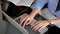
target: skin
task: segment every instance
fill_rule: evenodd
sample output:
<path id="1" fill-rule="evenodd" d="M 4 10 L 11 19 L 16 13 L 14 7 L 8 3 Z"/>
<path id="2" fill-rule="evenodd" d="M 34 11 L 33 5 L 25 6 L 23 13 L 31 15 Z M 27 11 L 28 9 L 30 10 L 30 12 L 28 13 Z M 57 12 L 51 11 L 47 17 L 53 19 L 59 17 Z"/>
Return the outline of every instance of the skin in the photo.
<path id="1" fill-rule="evenodd" d="M 40 11 L 36 8 L 34 8 L 31 13 L 30 15 L 25 16 L 25 17 L 20 19 L 20 24 L 22 25 L 23 24 L 23 28 L 24 27 L 29 24 L 31 24 L 29 23 L 33 20 L 34 16 Z M 24 22 L 24 25 L 23 23 Z"/>
<path id="2" fill-rule="evenodd" d="M 50 24 L 46 21 L 48 20 L 43 20 L 45 21 L 38 21 L 36 22 L 31 26 L 32 30 L 37 31 L 39 31 L 44 28 L 48 25 Z"/>
<path id="3" fill-rule="evenodd" d="M 44 20 L 40 21 L 42 20 L 38 21 L 33 24 L 32 24 L 31 28 L 33 29 L 31 30 L 38 31 L 39 31 L 44 28 L 48 25 L 49 25 L 48 21 L 46 20 Z M 60 18 L 55 18 L 57 19 L 52 19 L 51 22 L 51 24 L 60 24 Z"/>
<path id="4" fill-rule="evenodd" d="M 49 25 L 48 21 L 46 20 L 42 21 L 38 21 L 31 26 L 32 30 L 37 31 L 39 31 L 44 28 L 48 25 Z M 51 24 L 56 24 L 60 22 L 60 18 L 55 19 L 51 20 Z"/>
<path id="5" fill-rule="evenodd" d="M 24 26 L 21 27 L 24 27 L 29 24 L 30 24 L 30 23 L 33 19 L 34 17 L 39 11 L 37 8 L 34 8 L 30 15 L 25 16 L 25 17 L 20 19 L 20 24 Z M 36 22 L 31 26 L 32 30 L 37 31 L 39 31 L 44 28 L 48 25 L 49 25 L 48 21 L 46 20 L 42 21 L 38 21 Z M 55 19 L 51 20 L 51 24 L 56 24 L 60 22 L 60 18 Z M 24 25 L 23 23 L 24 21 Z M 42 11 L 40 11 L 40 12 L 41 12 Z"/>

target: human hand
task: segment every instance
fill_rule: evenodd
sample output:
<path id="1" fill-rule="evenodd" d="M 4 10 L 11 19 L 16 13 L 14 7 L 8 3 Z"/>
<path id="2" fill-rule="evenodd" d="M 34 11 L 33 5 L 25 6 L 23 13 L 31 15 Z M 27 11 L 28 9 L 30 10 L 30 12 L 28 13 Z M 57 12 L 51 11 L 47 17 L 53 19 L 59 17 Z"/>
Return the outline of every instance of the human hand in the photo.
<path id="1" fill-rule="evenodd" d="M 34 17 L 35 16 L 29 15 L 26 16 L 21 18 L 20 20 L 20 24 L 24 27 L 29 24 L 30 24 Z"/>
<path id="2" fill-rule="evenodd" d="M 45 21 L 38 21 L 31 26 L 32 30 L 36 31 L 40 31 L 48 25 L 49 25 L 48 21 L 44 20 Z"/>
<path id="3" fill-rule="evenodd" d="M 25 26 L 26 25 L 31 24 L 29 23 L 33 20 L 34 16 L 40 11 L 36 8 L 34 8 L 31 13 L 23 18 L 20 19 L 21 25 L 23 25 L 24 28 Z"/>

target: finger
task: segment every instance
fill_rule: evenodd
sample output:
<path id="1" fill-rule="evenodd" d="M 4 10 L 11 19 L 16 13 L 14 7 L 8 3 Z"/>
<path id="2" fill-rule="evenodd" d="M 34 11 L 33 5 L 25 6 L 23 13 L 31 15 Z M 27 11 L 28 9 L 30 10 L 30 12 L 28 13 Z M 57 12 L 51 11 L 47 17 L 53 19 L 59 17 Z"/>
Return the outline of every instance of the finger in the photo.
<path id="1" fill-rule="evenodd" d="M 21 20 L 21 24 L 22 26 L 23 22 L 27 19 L 25 18 Z"/>
<path id="2" fill-rule="evenodd" d="M 28 20 L 27 18 L 23 25 L 24 28 L 25 26 L 28 21 Z"/>
<path id="3" fill-rule="evenodd" d="M 40 23 L 36 22 L 30 27 L 32 28 L 38 24 Z"/>
<path id="4" fill-rule="evenodd" d="M 44 28 L 45 28 L 44 24 L 42 27 L 37 30 L 40 31 Z"/>
<path id="5" fill-rule="evenodd" d="M 39 24 L 39 26 L 34 30 L 36 31 L 43 26 Z"/>
<path id="6" fill-rule="evenodd" d="M 26 25 L 30 24 L 32 20 L 28 21 L 28 23 Z"/>
<path id="7" fill-rule="evenodd" d="M 20 24 L 21 24 L 22 18 L 19 19 Z"/>
<path id="8" fill-rule="evenodd" d="M 38 24 L 31 29 L 34 30 L 40 25 Z"/>
<path id="9" fill-rule="evenodd" d="M 19 18 L 18 22 L 19 21 L 18 25 L 19 23 L 20 25 L 20 19 L 22 18 Z"/>
<path id="10" fill-rule="evenodd" d="M 22 17 L 21 19 L 20 17 L 20 21 L 21 21 L 25 18 Z"/>

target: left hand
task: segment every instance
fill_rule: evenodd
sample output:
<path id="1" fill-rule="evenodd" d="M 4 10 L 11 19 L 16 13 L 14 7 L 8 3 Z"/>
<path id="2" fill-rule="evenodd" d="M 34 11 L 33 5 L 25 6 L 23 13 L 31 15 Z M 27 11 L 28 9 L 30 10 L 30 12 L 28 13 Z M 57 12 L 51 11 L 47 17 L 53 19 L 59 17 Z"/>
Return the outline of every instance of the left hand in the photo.
<path id="1" fill-rule="evenodd" d="M 29 24 L 30 24 L 34 17 L 35 16 L 30 15 L 26 15 L 28 16 L 23 17 L 20 19 L 20 23 L 22 26 L 23 27 L 24 27 Z"/>
<path id="2" fill-rule="evenodd" d="M 32 30 L 39 31 L 44 28 L 48 25 L 50 24 L 45 20 L 43 21 L 38 21 L 31 26 Z"/>

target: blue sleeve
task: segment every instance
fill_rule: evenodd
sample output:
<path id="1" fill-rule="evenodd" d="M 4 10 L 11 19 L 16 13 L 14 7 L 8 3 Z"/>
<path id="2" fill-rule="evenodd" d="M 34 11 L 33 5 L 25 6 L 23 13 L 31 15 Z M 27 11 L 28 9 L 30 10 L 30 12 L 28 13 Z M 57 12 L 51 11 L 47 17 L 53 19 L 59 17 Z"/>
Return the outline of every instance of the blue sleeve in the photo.
<path id="1" fill-rule="evenodd" d="M 47 0 L 36 0 L 36 1 L 34 4 L 33 3 L 31 7 L 32 9 L 37 8 L 39 10 L 41 10 L 47 2 Z"/>
<path id="2" fill-rule="evenodd" d="M 55 15 L 60 18 L 60 10 L 58 11 L 57 12 L 56 10 Z"/>

